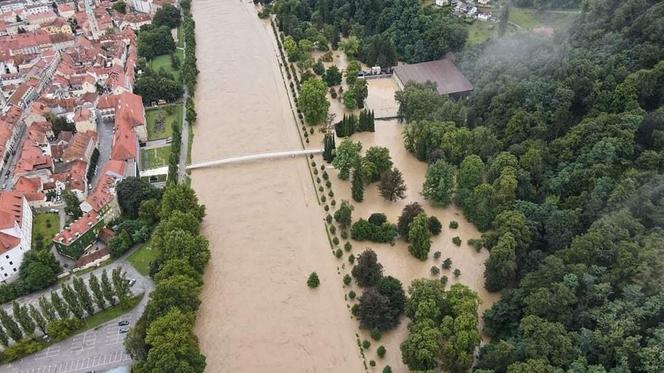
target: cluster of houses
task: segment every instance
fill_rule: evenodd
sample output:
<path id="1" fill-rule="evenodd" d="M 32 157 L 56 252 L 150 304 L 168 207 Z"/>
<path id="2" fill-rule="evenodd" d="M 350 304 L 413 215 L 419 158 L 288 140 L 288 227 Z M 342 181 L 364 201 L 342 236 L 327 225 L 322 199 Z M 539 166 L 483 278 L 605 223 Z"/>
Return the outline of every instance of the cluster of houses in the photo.
<path id="1" fill-rule="evenodd" d="M 166 4 L 174 5 L 176 0 L 128 0 L 123 14 L 109 0 L 11 0 L 0 2 L 0 187 L 0 281 L 9 281 L 15 276 L 25 252 L 31 248 L 32 209 L 62 208 L 62 192 L 69 189 L 78 197 L 83 216 L 64 227 L 52 240 L 61 254 L 76 259 L 92 244 L 106 223 L 118 215 L 115 185 L 125 177 L 139 175 L 139 144 L 147 139 L 145 112 L 141 97 L 133 93 L 137 56 L 136 30 L 149 23 L 155 12 Z M 104 123 L 113 123 L 111 132 L 100 131 Z M 99 144 L 104 141 L 111 145 L 103 149 Z"/>
<path id="2" fill-rule="evenodd" d="M 472 20 L 487 21 L 492 20 L 492 6 L 490 3 L 491 0 L 468 0 L 464 1 L 458 0 L 435 0 L 435 4 L 440 7 L 453 5 L 453 14 L 460 17 Z"/>

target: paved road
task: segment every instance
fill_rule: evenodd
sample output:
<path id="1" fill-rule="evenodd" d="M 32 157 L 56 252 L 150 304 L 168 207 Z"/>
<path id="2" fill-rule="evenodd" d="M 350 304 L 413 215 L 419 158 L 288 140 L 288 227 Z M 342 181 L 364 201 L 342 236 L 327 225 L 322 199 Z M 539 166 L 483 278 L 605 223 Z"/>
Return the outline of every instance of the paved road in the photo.
<path id="1" fill-rule="evenodd" d="M 183 182 L 186 176 L 186 169 L 187 161 L 189 150 L 189 124 L 186 119 L 186 104 L 189 93 L 186 84 L 183 84 L 184 93 L 182 101 L 183 105 L 182 114 L 182 129 L 181 138 L 180 157 L 178 169 L 178 182 Z M 183 43 L 184 49 L 186 52 L 186 38 L 183 37 Z"/>
<path id="2" fill-rule="evenodd" d="M 167 139 L 157 139 L 159 140 L 155 140 L 147 141 L 145 145 L 141 148 L 144 149 L 158 148 L 166 146 L 170 144 Z"/>
<path id="3" fill-rule="evenodd" d="M 91 185 L 95 186 L 101 175 L 101 171 L 106 163 L 110 158 L 113 139 L 113 135 L 114 121 L 104 121 L 99 118 L 97 129 L 98 149 L 100 153 L 96 168 L 97 171 L 94 175 L 92 179 Z"/>
<path id="4" fill-rule="evenodd" d="M 152 291 L 154 286 L 151 280 L 139 274 L 126 260 L 127 256 L 109 265 L 93 271 L 98 277 L 104 268 L 110 273 L 114 267 L 122 267 L 127 273 L 127 277 L 137 279 L 136 283 L 131 289 L 134 295 L 145 291 L 145 295 L 140 304 L 127 314 L 106 323 L 96 328 L 74 336 L 55 344 L 40 352 L 7 365 L 0 366 L 0 371 L 16 373 L 70 373 L 87 372 L 93 370 L 107 369 L 130 364 L 132 359 L 126 354 L 123 345 L 126 334 L 119 333 L 120 328 L 117 323 L 121 320 L 128 320 L 131 327 L 143 312 L 148 300 L 148 294 Z M 23 297 L 18 301 L 22 304 L 36 302 L 40 295 L 49 294 L 52 289 L 46 290 L 48 291 Z M 86 274 L 82 276 L 86 281 L 90 274 Z M 12 306 L 3 304 L 4 309 Z"/>
<path id="5" fill-rule="evenodd" d="M 15 165 L 19 159 L 22 149 L 23 139 L 25 135 L 27 127 L 23 123 L 19 130 L 20 131 L 17 137 L 17 141 L 14 145 L 15 152 L 10 153 L 10 157 L 4 165 L 0 170 L 0 186 L 3 186 L 6 184 L 6 188 L 2 187 L 2 189 L 11 190 L 13 186 L 11 182 L 11 174 L 9 177 L 5 176 L 8 171 L 13 170 Z M 22 123 L 24 117 L 23 113 L 18 123 Z"/>

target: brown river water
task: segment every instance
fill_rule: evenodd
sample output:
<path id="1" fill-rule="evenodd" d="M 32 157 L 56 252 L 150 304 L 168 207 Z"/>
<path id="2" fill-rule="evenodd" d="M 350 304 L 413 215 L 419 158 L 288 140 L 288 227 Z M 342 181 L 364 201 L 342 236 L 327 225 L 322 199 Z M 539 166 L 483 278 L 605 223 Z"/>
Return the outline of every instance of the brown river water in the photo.
<path id="1" fill-rule="evenodd" d="M 195 331 L 211 372 L 360 372 L 363 366 L 355 338 L 356 327 L 344 301 L 344 294 L 324 231 L 324 222 L 305 160 L 297 158 L 243 164 L 193 171 L 192 184 L 207 209 L 202 231 L 210 239 L 212 257 L 205 271 L 201 305 Z M 297 150 L 302 148 L 279 70 L 274 37 L 268 24 L 258 19 L 252 4 L 235 0 L 193 0 L 193 12 L 196 23 L 197 55 L 200 72 L 196 101 L 198 114 L 192 153 L 194 162 L 273 151 Z M 319 288 L 311 291 L 306 285 L 307 275 L 315 270 L 321 279 Z"/>
<path id="2" fill-rule="evenodd" d="M 300 158 L 253 162 L 193 171 L 192 184 L 208 210 L 202 230 L 210 240 L 212 257 L 205 273 L 205 282 L 196 329 L 210 372 L 365 372 L 356 341 L 355 333 L 368 340 L 368 332 L 359 330 L 348 309 L 353 303 L 343 297 L 351 288 L 361 295 L 357 286 L 344 287 L 340 278 L 351 270 L 345 256 L 338 260 L 331 255 L 323 218 L 325 214 L 319 204 L 306 161 Z M 196 98 L 198 115 L 192 153 L 193 162 L 267 152 L 302 149 L 280 70 L 276 44 L 269 23 L 259 20 L 251 3 L 234 0 L 194 0 L 193 12 L 196 23 L 198 67 L 201 71 Z M 394 222 L 405 204 L 417 201 L 443 222 L 443 233 L 434 238 L 429 260 L 422 262 L 409 255 L 406 242 L 398 239 L 394 246 L 352 241 L 355 256 L 366 248 L 374 249 L 387 274 L 399 278 L 406 288 L 414 278 L 431 277 L 430 268 L 448 257 L 453 261 L 452 270 L 443 271 L 451 283 L 460 282 L 477 291 L 482 301 L 480 313 L 497 300 L 497 294 L 488 294 L 483 287 L 483 271 L 488 252 L 477 253 L 465 243 L 481 235 L 456 208 L 435 208 L 422 199 L 420 192 L 427 166 L 403 149 L 402 124 L 391 120 L 376 122 L 376 132 L 355 134 L 353 140 L 363 142 L 363 150 L 375 145 L 388 147 L 396 167 L 401 170 L 408 188 L 406 199 L 395 203 L 383 201 L 374 185 L 366 186 L 364 203 L 355 203 L 354 219 L 368 216 L 373 212 L 383 212 Z M 397 372 L 408 372 L 401 362 L 399 344 L 407 337 L 406 318 L 396 330 L 386 333 L 365 352 L 366 360 L 376 360 L 377 366 L 370 372 L 380 372 L 387 363 Z M 394 93 L 398 86 L 390 79 L 369 80 L 368 107 L 374 109 L 378 117 L 396 115 Z M 334 198 L 351 200 L 349 184 L 332 175 Z M 321 286 L 313 291 L 306 287 L 306 277 L 315 270 L 321 279 Z M 339 119 L 345 111 L 341 102 L 331 99 L 331 111 Z M 311 135 L 309 148 L 321 148 L 322 133 Z M 346 62 L 342 53 L 334 52 L 335 63 L 343 68 Z M 384 359 L 377 358 L 375 350 L 381 344 L 388 350 Z M 454 231 L 446 227 L 452 219 L 458 221 L 460 227 Z M 464 241 L 461 247 L 454 246 L 451 240 L 456 235 Z M 443 257 L 437 261 L 432 258 L 434 251 L 441 251 Z M 463 274 L 456 280 L 451 271 L 459 268 Z M 318 155 L 315 160 L 320 166 L 322 159 Z"/>

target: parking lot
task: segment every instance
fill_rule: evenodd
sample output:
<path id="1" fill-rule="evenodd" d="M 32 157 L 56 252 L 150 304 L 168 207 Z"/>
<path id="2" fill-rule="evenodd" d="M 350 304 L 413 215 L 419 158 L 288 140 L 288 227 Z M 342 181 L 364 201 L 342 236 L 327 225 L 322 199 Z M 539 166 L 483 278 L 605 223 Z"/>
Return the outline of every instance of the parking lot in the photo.
<path id="1" fill-rule="evenodd" d="M 111 368 L 131 363 L 131 358 L 126 354 L 123 345 L 126 334 L 119 332 L 122 327 L 117 324 L 122 320 L 129 321 L 131 327 L 140 316 L 147 301 L 146 296 L 139 305 L 129 313 L 105 324 L 95 329 L 90 330 L 53 345 L 48 348 L 14 363 L 4 366 L 8 372 L 25 373 L 64 373 L 83 372 Z"/>
<path id="2" fill-rule="evenodd" d="M 98 371 L 131 364 L 131 358 L 126 354 L 123 344 L 126 334 L 119 332 L 121 328 L 130 328 L 143 312 L 148 300 L 147 294 L 152 291 L 153 287 L 151 280 L 142 276 L 123 258 L 105 268 L 109 271 L 115 267 L 120 266 L 127 272 L 128 278 L 135 278 L 138 282 L 131 288 L 134 294 L 145 292 L 146 294 L 138 305 L 128 313 L 95 328 L 69 338 L 53 345 L 44 350 L 7 365 L 0 367 L 0 372 L 25 373 L 85 373 L 93 370 Z M 127 321 L 130 325 L 120 326 L 119 321 Z M 35 301 L 38 294 L 33 294 L 28 300 Z M 94 272 L 102 272 L 100 268 Z"/>

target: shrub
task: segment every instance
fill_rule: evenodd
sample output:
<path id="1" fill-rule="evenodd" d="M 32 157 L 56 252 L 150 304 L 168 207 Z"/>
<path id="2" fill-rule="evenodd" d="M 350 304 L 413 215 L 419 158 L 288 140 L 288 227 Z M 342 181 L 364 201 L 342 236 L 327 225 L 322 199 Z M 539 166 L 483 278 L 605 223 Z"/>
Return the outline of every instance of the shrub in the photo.
<path id="1" fill-rule="evenodd" d="M 430 217 L 429 217 L 427 222 L 429 230 L 433 236 L 440 234 L 442 230 L 442 225 L 438 218 L 434 217 L 436 216 L 432 216 Z"/>
<path id="2" fill-rule="evenodd" d="M 325 212 L 329 211 L 329 206 L 327 205 L 324 206 L 324 211 L 327 211 Z"/>
<path id="3" fill-rule="evenodd" d="M 314 129 L 312 128 L 310 128 L 309 133 L 313 135 L 314 133 Z"/>
<path id="4" fill-rule="evenodd" d="M 362 342 L 362 348 L 366 350 L 366 349 L 370 348 L 371 344 L 370 341 L 366 340 L 365 340 L 363 341 Z"/>
<path id="5" fill-rule="evenodd" d="M 356 293 L 352 290 L 348 293 L 348 296 L 351 300 L 355 299 L 356 295 Z"/>
<path id="6" fill-rule="evenodd" d="M 382 335 L 381 331 L 378 329 L 372 329 L 370 332 L 370 336 L 373 340 L 378 341 L 381 339 Z"/>
<path id="7" fill-rule="evenodd" d="M 341 238 L 345 240 L 348 239 L 348 232 L 345 228 L 344 230 L 341 230 L 340 234 Z"/>
<path id="8" fill-rule="evenodd" d="M 332 207 L 336 206 L 336 200 L 332 199 L 334 200 L 331 200 L 330 204 L 332 205 L 330 206 L 334 206 Z"/>
<path id="9" fill-rule="evenodd" d="M 329 227 L 329 231 L 331 234 L 335 234 L 336 232 L 336 227 L 334 225 L 330 225 Z"/>
<path id="10" fill-rule="evenodd" d="M 324 169 L 325 171 L 325 166 L 323 163 L 320 168 L 322 172 Z"/>
<path id="11" fill-rule="evenodd" d="M 344 245 L 344 249 L 347 251 L 351 251 L 352 247 L 352 244 L 351 243 L 347 241 Z"/>
<path id="12" fill-rule="evenodd" d="M 450 269 L 452 264 L 452 260 L 450 258 L 446 258 L 443 262 L 442 264 L 442 268 L 448 270 L 446 269 Z"/>
<path id="13" fill-rule="evenodd" d="M 351 226 L 351 238 L 359 241 L 363 241 L 367 240 L 372 242 L 385 243 L 393 241 L 397 235 L 397 230 L 395 225 L 387 222 L 384 223 L 380 226 L 375 225 L 364 219 L 360 219 Z"/>
<path id="14" fill-rule="evenodd" d="M 442 277 L 441 275 L 440 281 L 443 287 L 445 287 L 446 286 L 448 281 L 448 277 L 444 275 Z"/>
<path id="15" fill-rule="evenodd" d="M 370 360 L 369 364 L 371 367 L 375 367 L 376 366 L 376 362 L 374 360 Z"/>
<path id="16" fill-rule="evenodd" d="M 341 249 L 337 249 L 335 252 L 335 256 L 338 258 L 341 258 L 343 254 L 342 250 Z"/>
<path id="17" fill-rule="evenodd" d="M 382 373 L 392 373 L 392 370 L 390 366 L 389 365 L 384 367 Z"/>
<path id="18" fill-rule="evenodd" d="M 343 279 L 343 283 L 346 285 L 350 285 L 351 281 L 352 281 L 352 277 L 350 275 L 346 274 Z"/>
<path id="19" fill-rule="evenodd" d="M 316 272 L 312 272 L 309 276 L 307 282 L 308 287 L 313 288 L 311 289 L 316 288 L 319 286 L 320 282 L 319 278 Z"/>
<path id="20" fill-rule="evenodd" d="M 338 245 L 340 241 L 339 242 L 339 238 L 335 236 L 336 237 L 333 237 L 332 241 L 334 245 Z"/>
<path id="21" fill-rule="evenodd" d="M 330 197 L 334 197 L 334 193 L 331 189 L 328 193 L 329 198 Z"/>
<path id="22" fill-rule="evenodd" d="M 316 162 L 314 161 L 312 161 L 311 164 L 312 167 L 316 167 Z M 313 157 L 312 158 L 313 160 Z"/>
<path id="23" fill-rule="evenodd" d="M 379 357 L 382 358 L 385 356 L 386 350 L 384 346 L 382 345 L 378 347 L 376 352 Z"/>
<path id="24" fill-rule="evenodd" d="M 461 275 L 461 271 L 457 268 L 458 269 L 455 269 L 453 273 L 455 277 L 456 278 L 457 278 Z"/>
<path id="25" fill-rule="evenodd" d="M 479 253 L 484 245 L 484 241 L 481 239 L 469 239 L 468 242 L 468 244 L 474 248 Z"/>
<path id="26" fill-rule="evenodd" d="M 369 217 L 368 221 L 373 224 L 379 226 L 386 222 L 387 218 L 385 214 L 381 213 L 374 213 Z"/>
<path id="27" fill-rule="evenodd" d="M 318 173 L 318 169 L 314 169 L 313 172 L 314 175 L 318 175 L 319 171 Z"/>
<path id="28" fill-rule="evenodd" d="M 322 177 L 324 180 L 328 180 L 329 178 L 329 176 L 327 172 L 325 170 L 324 172 L 323 170 Z"/>
<path id="29" fill-rule="evenodd" d="M 359 306 L 358 304 L 354 304 L 351 308 L 351 312 L 353 316 L 357 317 L 359 314 Z"/>
<path id="30" fill-rule="evenodd" d="M 321 198 L 321 202 L 326 202 L 327 198 L 326 200 L 326 196 L 322 195 Z M 322 187 L 321 188 L 322 190 Z"/>
<path id="31" fill-rule="evenodd" d="M 325 220 L 326 218 L 326 222 L 329 224 L 331 224 L 333 219 L 331 215 L 329 214 L 327 214 Z"/>
<path id="32" fill-rule="evenodd" d="M 330 188 L 331 187 L 331 183 L 328 179 L 325 184 L 327 188 Z M 331 190 L 330 193 L 332 193 Z"/>
<path id="33" fill-rule="evenodd" d="M 355 258 L 354 254 L 350 254 L 348 258 L 348 260 L 350 264 L 354 264 L 355 260 Z"/>
<path id="34" fill-rule="evenodd" d="M 452 229 L 457 229 L 459 225 L 457 221 L 451 221 L 449 224 L 449 228 Z"/>
<path id="35" fill-rule="evenodd" d="M 436 251 L 433 256 L 436 260 L 440 258 L 441 257 L 441 253 L 440 251 Z"/>
<path id="36" fill-rule="evenodd" d="M 432 266 L 430 269 L 431 275 L 436 276 L 438 276 L 440 273 L 440 269 L 436 266 Z"/>
<path id="37" fill-rule="evenodd" d="M 318 190 L 320 191 L 318 192 L 323 192 L 323 190 L 324 190 L 322 186 L 321 187 L 320 186 Z"/>
<path id="38" fill-rule="evenodd" d="M 453 237 L 452 240 L 453 244 L 457 246 L 461 246 L 462 240 L 457 236 Z"/>

